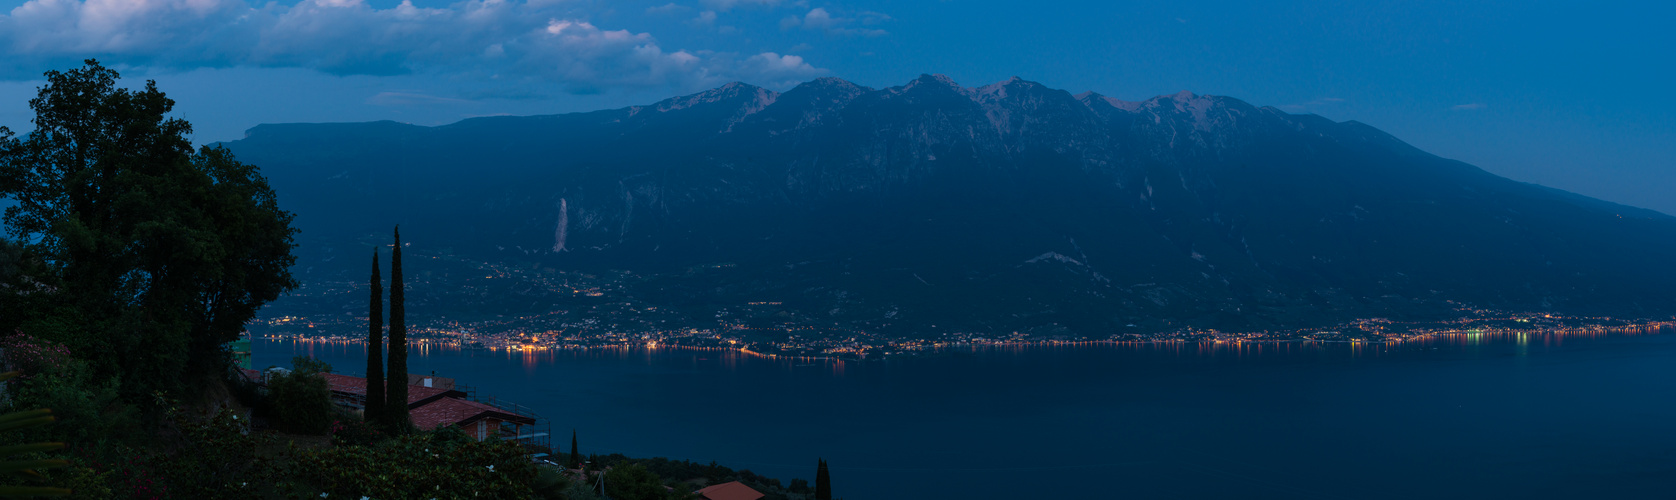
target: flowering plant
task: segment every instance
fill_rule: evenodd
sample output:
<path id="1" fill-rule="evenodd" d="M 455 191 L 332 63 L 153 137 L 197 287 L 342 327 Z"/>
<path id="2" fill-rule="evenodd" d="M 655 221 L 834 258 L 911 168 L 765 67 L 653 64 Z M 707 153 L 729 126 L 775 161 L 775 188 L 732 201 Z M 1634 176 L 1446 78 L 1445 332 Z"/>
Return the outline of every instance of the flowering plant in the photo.
<path id="1" fill-rule="evenodd" d="M 341 418 L 332 422 L 328 433 L 335 445 L 369 445 L 381 440 L 386 436 L 362 419 L 352 418 Z"/>
<path id="2" fill-rule="evenodd" d="M 55 372 L 63 368 L 72 357 L 68 348 L 62 344 L 39 338 L 17 331 L 12 335 L 0 338 L 0 352 L 3 352 L 5 362 L 15 369 L 21 372 L 24 379 L 43 373 Z"/>

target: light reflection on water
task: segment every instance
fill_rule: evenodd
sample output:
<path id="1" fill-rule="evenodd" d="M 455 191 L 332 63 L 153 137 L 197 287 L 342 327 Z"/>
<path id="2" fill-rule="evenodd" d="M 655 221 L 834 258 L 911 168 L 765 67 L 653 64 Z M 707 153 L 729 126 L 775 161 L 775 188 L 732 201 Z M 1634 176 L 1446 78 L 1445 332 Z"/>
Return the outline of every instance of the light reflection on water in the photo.
<path id="1" fill-rule="evenodd" d="M 749 360 L 755 365 L 769 364 L 786 368 L 802 368 L 814 366 L 831 366 L 833 375 L 842 375 L 844 364 L 860 361 L 831 358 L 808 358 L 774 357 L 727 348 L 713 348 L 678 346 L 650 346 L 641 345 L 554 349 L 541 348 L 523 349 L 493 349 L 465 348 L 453 343 L 437 342 L 416 342 L 409 345 L 410 360 L 432 358 L 469 358 L 486 361 L 494 360 L 521 367 L 526 375 L 534 374 L 538 368 L 569 360 L 624 361 L 650 365 L 669 355 L 690 355 L 694 364 L 713 363 L 728 369 L 738 369 L 742 361 Z M 331 362 L 337 372 L 359 374 L 357 370 L 365 361 L 366 351 L 364 342 L 314 338 L 276 339 L 255 339 L 255 367 L 288 366 L 292 356 L 305 356 Z"/>
<path id="2" fill-rule="evenodd" d="M 1459 332 L 1427 334 L 1404 340 L 1380 342 L 1299 340 L 1295 341 L 1216 341 L 1084 342 L 984 344 L 957 344 L 928 349 L 930 353 L 948 354 L 972 352 L 987 353 L 1031 353 L 1103 350 L 1188 359 L 1218 359 L 1260 357 L 1279 357 L 1379 358 L 1426 350 L 1471 351 L 1489 347 L 1510 346 L 1521 356 L 1553 349 L 1563 347 L 1568 339 L 1572 341 L 1668 334 L 1676 334 L 1676 326 L 1660 326 L 1543 331 L 1474 330 Z"/>
<path id="3" fill-rule="evenodd" d="M 1676 334 L 1676 326 L 1662 325 L 1649 326 L 1541 331 L 1477 330 L 1428 334 L 1402 340 L 1380 342 L 1299 340 L 1295 341 L 1182 341 L 1116 342 L 1102 341 L 1037 343 L 952 344 L 912 351 L 885 359 L 891 362 L 947 355 L 1034 355 L 1057 352 L 1106 352 L 1147 357 L 1203 361 L 1255 358 L 1299 359 L 1365 359 L 1398 356 L 1419 351 L 1472 352 L 1488 348 L 1510 348 L 1515 355 L 1523 357 L 1563 347 L 1569 341 Z M 632 361 L 647 365 L 658 363 L 660 355 L 691 354 L 694 367 L 709 361 L 729 370 L 736 370 L 744 360 L 787 368 L 827 367 L 834 376 L 844 376 L 846 364 L 877 363 L 880 359 L 848 360 L 833 358 L 777 357 L 727 348 L 634 345 L 581 348 L 475 349 L 444 342 L 415 342 L 409 351 L 419 359 L 433 356 L 501 359 L 522 367 L 525 375 L 534 375 L 539 367 L 576 359 Z M 366 350 L 361 342 L 304 338 L 282 340 L 258 339 L 259 343 L 274 346 L 288 345 L 291 354 L 279 358 L 271 350 L 258 358 L 276 360 L 269 364 L 288 364 L 289 355 L 301 355 L 326 360 L 364 360 Z"/>
<path id="4" fill-rule="evenodd" d="M 816 458 L 831 461 L 839 496 L 854 498 L 1108 498 L 1115 483 L 1135 498 L 1368 498 L 1369 471 L 1406 479 L 1377 485 L 1401 498 L 1649 498 L 1667 489 L 1676 435 L 1676 337 L 1674 328 L 1609 331 L 1469 331 L 1420 337 L 1402 342 L 1157 342 L 960 346 L 937 348 L 881 362 L 772 358 L 730 350 L 643 346 L 584 349 L 494 351 L 415 343 L 410 365 L 417 374 L 434 370 L 494 396 L 528 406 L 554 421 L 554 430 L 579 429 L 584 451 L 714 461 L 788 480 L 810 474 Z M 291 355 L 314 355 L 351 374 L 365 364 L 365 350 L 360 343 L 256 340 L 256 365 L 288 364 Z M 1003 473 L 995 456 L 1018 457 L 1029 474 Z"/>

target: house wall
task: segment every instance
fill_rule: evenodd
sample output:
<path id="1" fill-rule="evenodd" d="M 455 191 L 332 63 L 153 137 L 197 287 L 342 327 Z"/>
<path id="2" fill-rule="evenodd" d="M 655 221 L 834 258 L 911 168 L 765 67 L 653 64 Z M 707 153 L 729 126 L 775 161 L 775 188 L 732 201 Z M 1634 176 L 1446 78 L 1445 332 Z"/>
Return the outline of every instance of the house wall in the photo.
<path id="1" fill-rule="evenodd" d="M 476 437 L 477 440 L 481 441 L 498 435 L 503 422 L 501 419 L 485 418 L 473 424 L 468 433 Z"/>

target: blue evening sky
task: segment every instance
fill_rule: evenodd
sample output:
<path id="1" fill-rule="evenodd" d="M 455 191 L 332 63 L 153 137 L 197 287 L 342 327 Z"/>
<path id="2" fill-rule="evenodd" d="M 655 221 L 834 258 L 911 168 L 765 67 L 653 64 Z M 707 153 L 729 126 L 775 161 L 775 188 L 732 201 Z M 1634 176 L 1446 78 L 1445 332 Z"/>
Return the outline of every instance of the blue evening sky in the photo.
<path id="1" fill-rule="evenodd" d="M 943 73 L 970 87 L 1017 76 L 1076 93 L 1091 90 L 1132 101 L 1183 90 L 1236 97 L 1255 104 L 1371 124 L 1432 153 L 1465 161 L 1507 177 L 1676 214 L 1676 68 L 1676 31 L 1670 28 L 1676 8 L 1665 2 L 1187 2 L 768 0 L 471 0 L 0 0 L 0 124 L 28 129 L 27 102 L 45 69 L 66 69 L 90 56 L 122 69 L 130 84 L 151 77 L 178 102 L 177 113 L 196 124 L 198 142 L 235 139 L 256 123 L 394 120 L 432 126 L 480 115 L 557 113 L 641 104 L 738 80 L 780 90 L 818 76 L 838 76 L 873 88 L 899 85 L 923 73 Z"/>

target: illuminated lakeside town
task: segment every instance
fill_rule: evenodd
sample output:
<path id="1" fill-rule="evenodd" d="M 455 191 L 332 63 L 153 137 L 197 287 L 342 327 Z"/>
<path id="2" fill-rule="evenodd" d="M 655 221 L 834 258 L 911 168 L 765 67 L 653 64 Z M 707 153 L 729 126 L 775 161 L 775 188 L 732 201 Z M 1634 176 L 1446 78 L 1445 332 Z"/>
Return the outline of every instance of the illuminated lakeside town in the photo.
<path id="1" fill-rule="evenodd" d="M 421 350 L 428 346 L 505 351 L 639 347 L 665 347 L 736 350 L 745 353 L 772 357 L 868 359 L 917 354 L 930 350 L 958 346 L 1006 346 L 1174 343 L 1191 344 L 1284 343 L 1299 342 L 1370 344 L 1396 344 L 1443 337 L 1516 336 L 1546 335 L 1558 337 L 1676 333 L 1676 320 L 1628 320 L 1605 317 L 1576 317 L 1534 313 L 1521 314 L 1480 310 L 1473 316 L 1434 322 L 1402 322 L 1373 318 L 1322 328 L 1275 331 L 1233 332 L 1190 328 L 1150 334 L 1116 334 L 1106 337 L 1035 338 L 1022 334 L 1003 336 L 973 333 L 947 333 L 937 339 L 891 338 L 859 331 L 835 329 L 813 333 L 809 327 L 757 328 L 725 323 L 714 327 L 615 332 L 592 323 L 573 325 L 564 330 L 536 332 L 507 331 L 485 332 L 469 326 L 412 326 L 409 340 Z M 270 320 L 255 335 L 268 340 L 296 340 L 356 344 L 365 342 L 365 333 L 335 322 L 329 329 L 299 317 L 283 317 Z"/>
<path id="2" fill-rule="evenodd" d="M 946 346 L 1069 345 L 1100 343 L 1256 343 L 1311 342 L 1385 344 L 1454 335 L 1589 335 L 1676 332 L 1676 318 L 1660 319 L 1571 316 L 1486 309 L 1451 302 L 1453 319 L 1418 321 L 1367 318 L 1320 327 L 1275 330 L 1231 331 L 1186 327 L 1088 337 L 1060 327 L 1008 332 L 938 332 L 914 336 L 883 333 L 886 322 L 835 324 L 797 313 L 797 309 L 772 298 L 715 304 L 703 309 L 679 311 L 649 303 L 636 293 L 652 278 L 625 271 L 586 273 L 463 258 L 445 249 L 417 252 L 410 248 L 408 290 L 410 343 L 458 348 L 512 351 L 647 346 L 738 350 L 749 354 L 811 358 L 867 359 L 927 353 Z M 367 283 L 350 271 L 342 271 L 333 279 L 305 279 L 300 287 L 248 327 L 257 338 L 357 343 L 365 342 Z M 723 262 L 691 269 L 687 273 L 726 272 L 732 265 Z"/>

